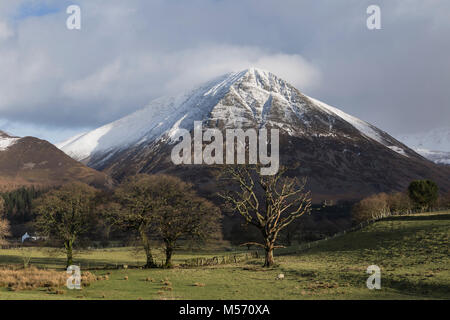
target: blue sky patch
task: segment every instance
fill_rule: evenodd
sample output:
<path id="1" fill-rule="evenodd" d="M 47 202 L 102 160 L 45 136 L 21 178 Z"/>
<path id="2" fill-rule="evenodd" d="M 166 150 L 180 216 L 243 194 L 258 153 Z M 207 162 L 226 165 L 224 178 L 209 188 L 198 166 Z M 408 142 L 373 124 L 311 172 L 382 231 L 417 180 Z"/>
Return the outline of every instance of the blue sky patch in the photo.
<path id="1" fill-rule="evenodd" d="M 16 20 L 20 20 L 25 19 L 29 17 L 39 17 L 47 15 L 54 14 L 60 12 L 65 12 L 65 9 L 68 5 L 69 1 L 55 1 L 51 3 L 46 2 L 42 1 L 24 1 L 20 6 L 14 18 Z"/>

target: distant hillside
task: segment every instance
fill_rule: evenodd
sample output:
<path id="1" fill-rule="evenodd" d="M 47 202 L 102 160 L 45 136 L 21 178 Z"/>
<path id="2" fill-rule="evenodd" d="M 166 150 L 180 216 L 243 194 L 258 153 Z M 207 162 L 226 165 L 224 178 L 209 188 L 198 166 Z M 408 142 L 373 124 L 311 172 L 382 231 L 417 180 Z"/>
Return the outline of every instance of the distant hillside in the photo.
<path id="1" fill-rule="evenodd" d="M 79 162 L 72 159 L 49 142 L 32 137 L 27 137 L 21 138 L 12 136 L 4 132 L 0 131 L 0 191 L 6 191 L 16 189 L 23 186 L 51 186 L 60 185 L 72 181 L 81 181 L 100 188 L 112 186 L 112 180 L 105 174 L 97 171 L 86 166 Z"/>

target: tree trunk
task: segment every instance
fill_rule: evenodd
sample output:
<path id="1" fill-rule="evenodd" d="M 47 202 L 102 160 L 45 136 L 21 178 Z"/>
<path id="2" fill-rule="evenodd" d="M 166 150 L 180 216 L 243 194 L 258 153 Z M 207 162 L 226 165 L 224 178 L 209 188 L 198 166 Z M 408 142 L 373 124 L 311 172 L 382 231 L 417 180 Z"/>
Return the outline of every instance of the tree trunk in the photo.
<path id="1" fill-rule="evenodd" d="M 174 247 L 173 243 L 170 241 L 165 241 L 166 247 L 166 251 L 165 249 L 166 256 L 165 267 L 167 268 L 171 268 L 173 267 L 172 262 L 173 247 Z"/>
<path id="2" fill-rule="evenodd" d="M 145 232 L 145 231 L 140 230 L 143 245 L 146 256 L 146 266 L 145 264 L 144 268 L 152 268 L 156 267 L 151 251 L 150 244 L 147 236 Z"/>
<path id="3" fill-rule="evenodd" d="M 67 259 L 66 264 L 66 268 L 67 268 L 72 265 L 73 265 L 73 241 L 71 240 L 67 240 L 69 241 L 65 241 L 64 243 L 66 250 Z"/>
<path id="4" fill-rule="evenodd" d="M 263 267 L 271 267 L 274 265 L 274 261 L 273 252 L 274 249 L 272 244 L 267 244 L 265 248 L 265 261 Z"/>
<path id="5" fill-rule="evenodd" d="M 261 229 L 262 235 L 264 239 L 265 259 L 265 261 L 263 267 L 267 267 L 268 268 L 273 266 L 274 265 L 274 261 L 273 252 L 276 239 L 277 238 L 278 232 L 272 233 L 267 233 L 265 229 Z"/>

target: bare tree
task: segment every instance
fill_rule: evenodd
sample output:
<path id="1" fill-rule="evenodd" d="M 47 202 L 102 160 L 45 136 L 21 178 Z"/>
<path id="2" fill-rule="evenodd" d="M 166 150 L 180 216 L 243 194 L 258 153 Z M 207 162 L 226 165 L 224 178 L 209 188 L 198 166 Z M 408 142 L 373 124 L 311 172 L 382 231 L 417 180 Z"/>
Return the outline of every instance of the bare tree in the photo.
<path id="1" fill-rule="evenodd" d="M 413 206 L 411 200 L 408 195 L 404 192 L 394 192 L 396 193 L 389 194 L 388 197 L 388 203 L 390 210 L 391 214 L 409 214 L 412 212 Z"/>
<path id="2" fill-rule="evenodd" d="M 66 250 L 67 260 L 67 266 L 73 265 L 73 245 L 78 238 L 80 236 L 88 231 L 90 227 L 95 208 L 95 198 L 98 190 L 82 183 L 76 182 L 61 187 L 61 188 L 48 192 L 36 200 L 34 204 L 37 214 L 36 227 L 44 234 L 56 239 L 63 241 Z"/>
<path id="3" fill-rule="evenodd" d="M 247 223 L 259 228 L 265 243 L 251 243 L 265 248 L 265 258 L 264 267 L 269 267 L 274 264 L 273 251 L 277 247 L 276 242 L 280 231 L 287 227 L 295 220 L 310 210 L 311 204 L 310 193 L 304 191 L 306 182 L 306 178 L 301 179 L 284 177 L 287 168 L 281 168 L 277 174 L 272 176 L 264 176 L 260 175 L 260 169 L 256 166 L 229 166 L 225 168 L 223 177 L 231 183 L 231 188 L 226 192 L 219 194 L 233 211 L 242 215 Z"/>

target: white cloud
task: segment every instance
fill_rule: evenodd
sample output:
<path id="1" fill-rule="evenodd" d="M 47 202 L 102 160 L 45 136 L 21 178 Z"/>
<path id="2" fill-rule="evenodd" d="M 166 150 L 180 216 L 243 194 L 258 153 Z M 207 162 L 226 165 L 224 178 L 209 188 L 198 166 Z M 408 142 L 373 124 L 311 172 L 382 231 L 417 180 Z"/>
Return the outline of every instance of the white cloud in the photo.
<path id="1" fill-rule="evenodd" d="M 102 66 L 100 70 L 96 71 L 84 78 L 65 82 L 62 86 L 62 92 L 65 97 L 69 97 L 73 99 L 78 99 L 81 101 L 102 96 L 111 96 L 113 92 L 112 84 L 123 79 L 121 72 L 123 71 L 121 67 L 120 61 L 116 60 L 111 64 L 104 66 Z"/>
<path id="2" fill-rule="evenodd" d="M 164 65 L 170 65 L 174 75 L 171 80 L 167 83 L 165 90 L 168 91 L 175 89 L 185 88 L 190 84 L 203 82 L 215 77 L 231 71 L 241 71 L 250 67 L 258 67 L 272 72 L 288 81 L 301 90 L 312 88 L 318 84 L 320 78 L 318 70 L 301 56 L 297 54 L 291 54 L 273 53 L 258 47 L 223 45 L 211 45 L 187 50 L 186 50 L 164 57 L 165 61 Z"/>

